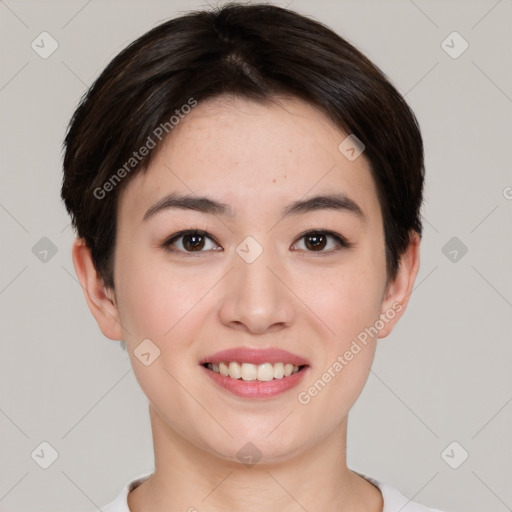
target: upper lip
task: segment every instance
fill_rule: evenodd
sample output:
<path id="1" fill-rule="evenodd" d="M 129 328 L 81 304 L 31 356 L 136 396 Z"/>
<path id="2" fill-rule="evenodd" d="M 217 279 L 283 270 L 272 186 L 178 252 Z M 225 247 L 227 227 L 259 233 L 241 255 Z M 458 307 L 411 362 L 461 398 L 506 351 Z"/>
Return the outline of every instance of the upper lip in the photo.
<path id="1" fill-rule="evenodd" d="M 227 362 L 234 362 L 258 364 L 269 363 L 273 364 L 279 362 L 285 363 L 290 363 L 297 366 L 309 365 L 309 361 L 298 355 L 281 349 L 273 348 L 262 349 L 238 347 L 217 352 L 201 360 L 199 364 Z"/>

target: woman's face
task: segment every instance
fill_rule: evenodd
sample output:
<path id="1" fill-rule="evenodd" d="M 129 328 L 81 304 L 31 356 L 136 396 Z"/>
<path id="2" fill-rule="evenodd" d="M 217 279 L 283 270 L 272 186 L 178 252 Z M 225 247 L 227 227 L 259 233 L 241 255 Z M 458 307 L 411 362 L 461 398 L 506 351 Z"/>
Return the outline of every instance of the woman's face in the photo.
<path id="1" fill-rule="evenodd" d="M 247 451 L 256 450 L 263 461 L 283 460 L 311 447 L 344 425 L 348 411 L 361 391 L 368 376 L 378 337 L 386 336 L 399 315 L 386 289 L 386 268 L 383 223 L 376 190 L 364 153 L 354 160 L 352 152 L 338 149 L 346 137 L 320 113 L 300 100 L 282 100 L 280 105 L 256 103 L 248 100 L 219 98 L 197 105 L 174 129 L 146 171 L 134 177 L 120 196 L 115 259 L 115 293 L 122 332 L 137 379 L 162 423 L 198 448 L 234 461 Z M 248 379 L 257 376 L 262 380 L 237 380 L 238 365 L 231 364 L 226 377 L 204 363 L 247 363 L 239 369 Z M 188 208 L 159 203 L 169 195 L 190 197 L 196 202 Z M 338 202 L 322 200 L 291 208 L 314 197 L 338 195 Z M 282 376 L 286 364 L 304 365 L 297 374 Z M 375 335 L 375 324 L 384 312 L 387 321 L 378 323 L 382 333 Z M 174 237 L 182 230 L 198 230 L 202 233 Z M 216 355 L 230 349 L 241 349 L 238 353 Z"/>

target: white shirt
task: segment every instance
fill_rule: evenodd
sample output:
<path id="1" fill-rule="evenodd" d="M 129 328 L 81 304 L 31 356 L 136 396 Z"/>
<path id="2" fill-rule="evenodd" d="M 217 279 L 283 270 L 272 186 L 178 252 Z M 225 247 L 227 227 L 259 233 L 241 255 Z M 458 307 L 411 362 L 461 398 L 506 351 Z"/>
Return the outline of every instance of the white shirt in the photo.
<path id="1" fill-rule="evenodd" d="M 383 499 L 383 507 L 382 512 L 442 512 L 440 510 L 426 507 L 418 503 L 410 501 L 395 488 L 389 484 L 383 483 L 365 475 L 357 473 L 380 489 Z M 102 512 L 130 512 L 127 500 L 128 493 L 149 478 L 153 473 L 140 476 L 126 485 L 116 499 L 101 508 Z"/>

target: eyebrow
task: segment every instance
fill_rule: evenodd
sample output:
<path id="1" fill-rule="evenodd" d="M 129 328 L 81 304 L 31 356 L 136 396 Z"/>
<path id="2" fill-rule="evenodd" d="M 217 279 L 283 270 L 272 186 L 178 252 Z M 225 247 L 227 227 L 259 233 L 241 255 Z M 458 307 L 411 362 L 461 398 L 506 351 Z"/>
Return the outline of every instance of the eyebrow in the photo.
<path id="1" fill-rule="evenodd" d="M 225 203 L 219 202 L 205 196 L 200 196 L 180 195 L 171 193 L 158 201 L 149 208 L 144 215 L 143 222 L 160 212 L 171 209 L 187 209 L 196 211 L 201 213 L 224 216 L 233 219 L 234 213 L 231 207 Z M 314 211 L 321 210 L 332 210 L 352 213 L 362 221 L 366 221 L 366 217 L 361 207 L 353 200 L 343 194 L 337 193 L 332 194 L 318 195 L 305 199 L 296 201 L 286 206 L 282 211 L 281 217 L 283 218 L 294 215 L 303 214 Z"/>

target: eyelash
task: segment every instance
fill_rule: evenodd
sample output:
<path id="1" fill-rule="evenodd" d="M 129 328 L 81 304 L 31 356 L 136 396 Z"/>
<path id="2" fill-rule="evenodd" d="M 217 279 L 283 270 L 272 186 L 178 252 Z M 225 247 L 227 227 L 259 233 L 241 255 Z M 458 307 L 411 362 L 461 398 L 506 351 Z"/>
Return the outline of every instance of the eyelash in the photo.
<path id="1" fill-rule="evenodd" d="M 198 235 L 209 239 L 218 245 L 215 239 L 202 230 L 196 229 L 188 229 L 175 233 L 163 242 L 162 246 L 166 251 L 174 253 L 181 253 L 194 256 L 208 251 L 189 251 L 177 249 L 171 246 L 177 241 L 187 235 Z M 342 236 L 330 230 L 309 230 L 298 237 L 297 241 L 298 241 L 308 236 L 322 234 L 332 238 L 336 241 L 338 245 L 336 248 L 326 251 L 310 251 L 306 250 L 305 252 L 321 255 L 329 255 L 337 252 L 342 249 L 352 248 L 353 244 L 349 242 Z"/>

